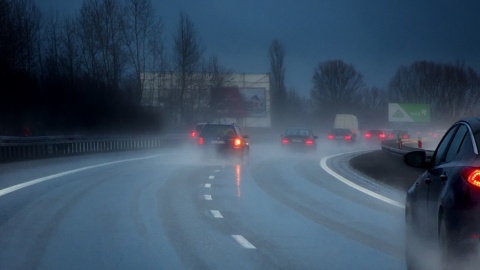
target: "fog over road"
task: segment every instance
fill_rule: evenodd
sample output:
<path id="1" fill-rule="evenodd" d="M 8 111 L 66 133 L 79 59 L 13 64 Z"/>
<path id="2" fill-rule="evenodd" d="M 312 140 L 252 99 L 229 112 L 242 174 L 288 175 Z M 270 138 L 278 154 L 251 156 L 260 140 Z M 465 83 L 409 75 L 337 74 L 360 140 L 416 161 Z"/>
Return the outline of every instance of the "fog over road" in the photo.
<path id="1" fill-rule="evenodd" d="M 280 143 L 252 144 L 248 165 L 227 159 L 202 159 L 191 145 L 165 150 L 124 152 L 0 164 L 0 269 L 405 269 L 404 256 L 404 220 L 402 207 L 386 203 L 347 185 L 325 171 L 320 165 L 321 158 L 348 152 L 325 160 L 328 167 L 346 178 L 379 194 L 403 203 L 403 194 L 369 182 L 348 167 L 348 159 L 372 148 L 362 145 L 326 148 L 326 142 L 321 142 L 317 153 L 287 153 L 280 151 Z M 15 189 L 6 188 L 37 179 L 36 184 Z"/>

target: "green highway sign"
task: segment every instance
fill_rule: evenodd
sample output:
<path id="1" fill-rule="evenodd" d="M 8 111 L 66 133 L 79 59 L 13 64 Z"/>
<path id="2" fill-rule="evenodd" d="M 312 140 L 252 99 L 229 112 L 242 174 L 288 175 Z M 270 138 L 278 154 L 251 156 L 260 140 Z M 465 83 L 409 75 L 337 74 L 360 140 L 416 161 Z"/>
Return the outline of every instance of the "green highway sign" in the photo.
<path id="1" fill-rule="evenodd" d="M 430 104 L 424 104 L 402 103 L 388 103 L 388 114 L 389 122 L 404 122 L 425 123 L 430 122 Z"/>

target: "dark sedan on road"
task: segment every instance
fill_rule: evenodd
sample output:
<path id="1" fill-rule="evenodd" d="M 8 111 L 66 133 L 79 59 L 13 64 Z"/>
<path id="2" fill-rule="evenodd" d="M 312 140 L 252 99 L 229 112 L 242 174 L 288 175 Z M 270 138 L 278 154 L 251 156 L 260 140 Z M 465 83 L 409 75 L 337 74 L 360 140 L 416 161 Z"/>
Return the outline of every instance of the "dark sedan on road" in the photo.
<path id="1" fill-rule="evenodd" d="M 352 142 L 356 140 L 356 136 L 355 135 L 350 129 L 342 128 L 335 128 L 331 130 L 328 135 L 328 139 L 331 141 L 337 141 Z"/>
<path id="2" fill-rule="evenodd" d="M 290 149 L 295 149 L 316 150 L 317 148 L 317 141 L 316 143 L 317 136 L 313 134 L 312 129 L 300 128 L 290 128 L 285 130 L 285 131 L 281 136 L 281 143 L 282 147 Z"/>
<path id="3" fill-rule="evenodd" d="M 440 256 L 440 261 L 446 269 L 460 269 L 458 264 L 469 261 L 465 258 L 477 260 L 476 265 L 478 270 L 478 251 L 480 240 L 480 159 L 478 147 L 480 140 L 480 118 L 467 118 L 453 124 L 445 134 L 430 159 L 425 151 L 416 151 L 405 154 L 404 159 L 406 164 L 415 167 L 427 169 L 408 190 L 406 199 L 405 214 L 407 232 L 406 237 L 406 253 L 407 265 L 409 269 L 427 268 L 434 269 L 426 263 L 432 259 L 425 254 L 429 247 L 439 247 L 437 251 Z"/>
<path id="4" fill-rule="evenodd" d="M 208 154 L 228 155 L 237 156 L 245 159 L 249 153 L 249 136 L 244 134 L 243 133 L 240 127 L 234 124 L 229 124 L 209 123 L 204 125 L 199 134 L 197 142 L 198 148 Z"/>

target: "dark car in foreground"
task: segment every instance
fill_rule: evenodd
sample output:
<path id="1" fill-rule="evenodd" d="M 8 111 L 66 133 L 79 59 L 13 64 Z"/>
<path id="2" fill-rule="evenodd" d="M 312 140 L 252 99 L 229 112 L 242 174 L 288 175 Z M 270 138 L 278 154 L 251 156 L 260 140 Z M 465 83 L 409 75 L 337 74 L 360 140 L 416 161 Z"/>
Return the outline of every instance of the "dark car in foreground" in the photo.
<path id="1" fill-rule="evenodd" d="M 479 268 L 480 220 L 480 158 L 478 150 L 480 139 L 480 118 L 467 118 L 453 124 L 445 134 L 430 159 L 426 151 L 416 151 L 405 154 L 404 159 L 406 164 L 415 167 L 427 169 L 407 191 L 405 210 L 406 230 L 406 258 L 408 269 L 439 269 L 429 264 L 431 257 L 426 255 L 428 249 L 433 247 L 440 257 L 441 267 L 445 269 L 461 269 L 476 266 L 475 270 Z M 464 263 L 471 264 L 470 260 L 476 261 L 470 265 L 465 266 Z"/>
<path id="2" fill-rule="evenodd" d="M 317 150 L 317 143 L 316 141 L 318 137 L 314 135 L 311 129 L 303 128 L 287 128 L 281 136 L 281 146 L 287 149 L 308 150 Z"/>
<path id="3" fill-rule="evenodd" d="M 350 129 L 342 128 L 335 128 L 331 130 L 328 135 L 328 139 L 331 141 L 338 141 L 349 142 L 353 142 L 356 140 L 356 136 Z"/>
<path id="4" fill-rule="evenodd" d="M 203 127 L 200 132 L 197 140 L 198 148 L 206 154 L 215 155 L 223 155 L 236 156 L 242 158 L 248 157 L 249 149 L 249 136 L 244 134 L 243 133 L 240 127 L 234 124 L 207 123 Z"/>

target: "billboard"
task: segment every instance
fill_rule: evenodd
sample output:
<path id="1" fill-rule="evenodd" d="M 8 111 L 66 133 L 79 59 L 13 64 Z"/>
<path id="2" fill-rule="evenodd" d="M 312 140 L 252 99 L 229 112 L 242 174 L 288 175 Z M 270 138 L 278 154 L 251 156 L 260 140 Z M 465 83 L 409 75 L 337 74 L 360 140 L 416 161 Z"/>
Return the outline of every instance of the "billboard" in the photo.
<path id="1" fill-rule="evenodd" d="M 430 104 L 425 104 L 403 103 L 388 103 L 388 118 L 389 122 L 398 122 L 419 123 L 426 123 L 430 122 Z"/>
<path id="2" fill-rule="evenodd" d="M 220 88 L 212 89 L 212 106 L 220 117 L 231 117 L 242 118 L 246 117 L 257 118 L 261 118 L 266 117 L 266 92 L 265 88 L 247 88 L 226 87 Z"/>

